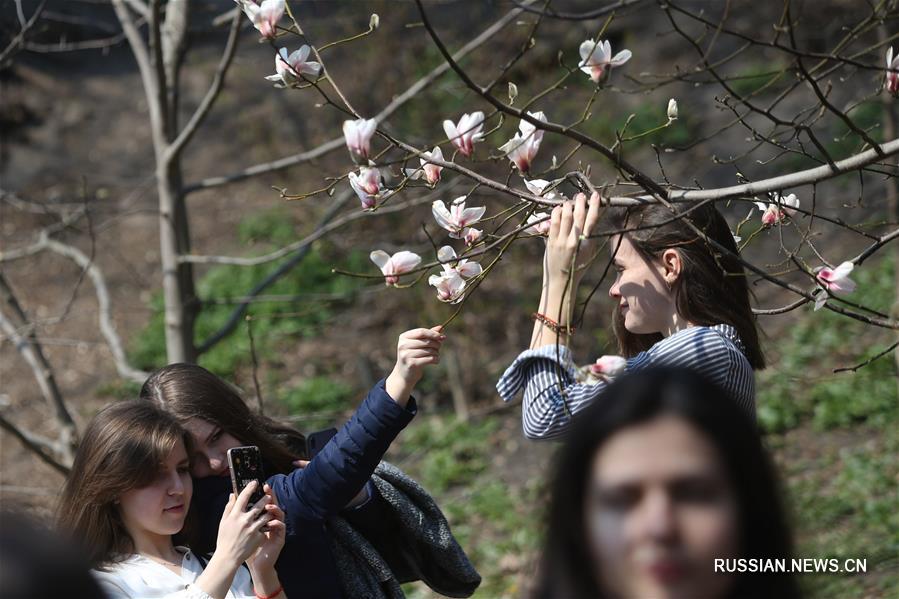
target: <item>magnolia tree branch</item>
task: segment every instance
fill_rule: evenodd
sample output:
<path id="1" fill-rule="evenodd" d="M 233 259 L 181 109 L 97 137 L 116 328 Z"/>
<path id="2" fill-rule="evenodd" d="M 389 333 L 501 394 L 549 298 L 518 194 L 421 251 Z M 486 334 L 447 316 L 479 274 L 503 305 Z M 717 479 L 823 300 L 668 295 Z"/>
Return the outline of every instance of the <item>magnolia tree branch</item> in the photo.
<path id="1" fill-rule="evenodd" d="M 31 16 L 27 21 L 20 23 L 21 28 L 6 47 L 0 53 L 0 68 L 5 67 L 7 63 L 17 48 L 24 44 L 26 34 L 32 28 L 39 18 L 43 11 L 47 0 L 42 0 Z"/>
<path id="2" fill-rule="evenodd" d="M 345 139 L 341 136 L 328 141 L 310 150 L 276 160 L 251 166 L 236 174 L 205 178 L 195 183 L 186 185 L 184 189 L 186 194 L 200 190 L 232 183 L 251 177 L 278 171 L 314 160 L 336 150 L 345 148 Z M 395 98 L 373 118 L 380 124 L 410 100 L 414 98 L 442 75 L 448 71 L 450 67 L 445 61 L 436 67 Z M 523 11 L 517 8 L 510 11 L 466 44 L 452 56 L 458 61 L 489 40 L 494 38 L 498 32 L 514 21 Z M 523 4 L 533 4 L 532 0 Z"/>

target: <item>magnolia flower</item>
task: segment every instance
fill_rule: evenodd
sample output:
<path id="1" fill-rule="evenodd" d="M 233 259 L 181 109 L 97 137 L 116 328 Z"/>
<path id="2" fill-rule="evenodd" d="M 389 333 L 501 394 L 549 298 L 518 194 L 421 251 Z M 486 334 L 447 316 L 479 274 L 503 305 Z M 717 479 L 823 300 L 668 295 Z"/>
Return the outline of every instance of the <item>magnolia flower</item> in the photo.
<path id="1" fill-rule="evenodd" d="M 550 227 L 550 215 L 543 212 L 536 212 L 528 216 L 527 223 L 532 225 L 522 231 L 521 233 L 537 235 L 547 235 Z"/>
<path id="2" fill-rule="evenodd" d="M 457 255 L 451 246 L 443 246 L 438 251 L 438 258 L 442 263 L 443 272 L 438 275 L 431 275 L 428 280 L 429 285 L 434 286 L 437 290 L 438 300 L 455 304 L 462 299 L 464 290 L 466 286 L 465 278 L 469 278 L 479 275 L 482 271 L 481 266 L 477 263 L 464 259 L 457 259 Z"/>
<path id="3" fill-rule="evenodd" d="M 821 267 L 816 270 L 816 281 L 819 287 L 816 293 L 815 311 L 819 310 L 826 302 L 829 297 L 829 292 L 835 294 L 847 294 L 853 292 L 856 288 L 856 283 L 848 277 L 855 265 L 851 262 L 847 261 L 842 263 L 834 269 L 827 267 Z"/>
<path id="4" fill-rule="evenodd" d="M 414 269 L 421 261 L 421 257 L 413 252 L 407 251 L 400 251 L 391 256 L 382 250 L 375 250 L 370 253 L 370 258 L 380 269 L 385 276 L 385 284 L 389 286 L 398 284 L 399 275 L 406 273 Z"/>
<path id="5" fill-rule="evenodd" d="M 483 234 L 482 230 L 476 229 L 471 227 L 466 230 L 464 237 L 465 242 L 468 246 L 472 246 L 477 243 L 481 239 Z"/>
<path id="6" fill-rule="evenodd" d="M 598 376 L 607 377 L 613 377 L 623 373 L 627 365 L 626 359 L 620 356 L 614 355 L 604 355 L 597 359 L 595 363 L 589 366 L 591 373 Z"/>
<path id="7" fill-rule="evenodd" d="M 533 194 L 550 200 L 565 199 L 562 195 L 553 190 L 546 192 L 546 188 L 550 186 L 553 182 L 540 179 L 535 179 L 531 180 L 524 180 L 524 183 L 527 189 Z"/>
<path id="8" fill-rule="evenodd" d="M 678 118 L 678 108 L 677 101 L 673 98 L 669 100 L 667 108 L 667 116 L 670 122 Z"/>
<path id="9" fill-rule="evenodd" d="M 450 272 L 444 272 L 439 275 L 431 275 L 428 280 L 429 285 L 436 287 L 438 299 L 443 302 L 456 303 L 462 299 L 466 283 L 460 274 L 454 270 Z"/>
<path id="10" fill-rule="evenodd" d="M 589 39 L 580 44 L 579 52 L 582 59 L 578 66 L 585 73 L 597 84 L 608 75 L 611 67 L 617 67 L 623 65 L 631 58 L 632 54 L 630 50 L 622 50 L 612 58 L 610 42 L 601 40 L 595 41 Z"/>
<path id="11" fill-rule="evenodd" d="M 458 259 L 455 251 L 450 245 L 441 247 L 438 251 L 437 256 L 442 265 L 445 274 L 455 272 L 465 278 L 471 278 L 482 273 L 482 267 L 478 263 L 470 261 L 466 259 Z"/>
<path id="12" fill-rule="evenodd" d="M 253 0 L 235 0 L 243 10 L 254 26 L 261 34 L 264 38 L 273 39 L 276 34 L 276 26 L 285 11 L 285 0 L 263 0 L 258 6 Z"/>
<path id="13" fill-rule="evenodd" d="M 343 127 L 343 131 L 347 146 L 351 153 L 364 159 L 368 158 L 370 150 L 370 141 L 377 128 L 377 121 L 373 119 L 344 120 Z"/>
<path id="14" fill-rule="evenodd" d="M 368 210 L 374 208 L 380 196 L 381 191 L 380 182 L 380 173 L 378 169 L 373 167 L 361 167 L 358 175 L 354 172 L 348 173 L 348 178 L 351 186 L 361 201 L 363 209 Z"/>
<path id="15" fill-rule="evenodd" d="M 761 218 L 763 225 L 770 226 L 779 223 L 788 216 L 793 216 L 800 203 L 795 194 L 791 194 L 785 197 L 783 197 L 776 193 L 772 194 L 773 203 L 766 204 L 761 202 L 755 202 L 756 205 L 763 214 Z"/>
<path id="16" fill-rule="evenodd" d="M 302 45 L 299 49 L 288 55 L 287 48 L 280 48 L 279 52 L 275 57 L 275 64 L 276 74 L 264 77 L 268 80 L 276 83 L 276 87 L 288 87 L 297 81 L 301 75 L 309 75 L 316 78 L 321 70 L 321 64 L 314 61 L 307 61 L 310 50 L 309 45 Z"/>
<path id="17" fill-rule="evenodd" d="M 468 113 L 463 114 L 456 126 L 451 120 L 445 120 L 443 123 L 444 130 L 448 138 L 458 149 L 465 156 L 471 156 L 473 149 L 473 143 L 483 140 L 483 131 L 484 115 L 482 111 L 477 111 L 470 114 Z"/>
<path id="18" fill-rule="evenodd" d="M 443 153 L 439 146 L 435 146 L 431 152 L 422 152 L 422 157 L 420 158 L 421 168 L 417 169 L 406 169 L 406 175 L 411 179 L 417 179 L 424 178 L 432 188 L 436 183 L 440 181 L 441 176 L 442 166 L 428 162 L 428 159 L 444 160 Z"/>
<path id="19" fill-rule="evenodd" d="M 486 207 L 481 207 L 465 208 L 465 196 L 461 196 L 453 201 L 449 209 L 439 200 L 435 200 L 432 205 L 432 212 L 438 224 L 443 228 L 450 232 L 450 238 L 460 239 L 464 238 L 468 232 L 468 227 L 481 219 L 486 211 Z"/>
<path id="20" fill-rule="evenodd" d="M 498 149 L 502 150 L 522 173 L 529 171 L 532 162 L 541 144 L 544 131 L 523 119 L 519 125 L 519 130 L 512 139 Z M 542 122 L 546 122 L 545 114 L 541 111 L 536 113 L 527 112 L 528 115 Z"/>
<path id="21" fill-rule="evenodd" d="M 886 56 L 886 63 L 887 69 L 884 87 L 889 93 L 896 97 L 899 97 L 899 72 L 895 72 L 899 67 L 899 56 L 898 54 L 894 60 L 893 55 L 893 48 L 889 46 Z"/>

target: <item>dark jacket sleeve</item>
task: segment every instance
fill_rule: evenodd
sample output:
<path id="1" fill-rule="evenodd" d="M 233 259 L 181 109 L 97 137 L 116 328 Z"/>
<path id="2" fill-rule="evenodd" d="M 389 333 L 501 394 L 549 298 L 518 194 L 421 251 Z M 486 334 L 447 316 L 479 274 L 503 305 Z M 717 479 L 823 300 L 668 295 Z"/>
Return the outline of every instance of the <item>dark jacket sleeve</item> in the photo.
<path id="1" fill-rule="evenodd" d="M 286 511 L 288 534 L 294 527 L 295 520 L 322 520 L 338 513 L 361 489 L 374 471 L 390 444 L 416 413 L 416 402 L 412 397 L 404 409 L 386 393 L 385 382 L 382 378 L 370 391 L 360 406 L 349 420 L 315 457 L 306 468 L 270 477 L 268 481 L 275 492 L 280 506 Z"/>

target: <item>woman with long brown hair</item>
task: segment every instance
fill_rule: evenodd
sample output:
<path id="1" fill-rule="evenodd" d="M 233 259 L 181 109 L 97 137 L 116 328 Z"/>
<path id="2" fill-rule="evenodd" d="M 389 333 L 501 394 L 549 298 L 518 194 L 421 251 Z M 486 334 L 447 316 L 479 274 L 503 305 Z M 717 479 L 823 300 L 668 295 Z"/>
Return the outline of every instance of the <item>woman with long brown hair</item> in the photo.
<path id="1" fill-rule="evenodd" d="M 220 522 L 217 551 L 207 560 L 200 554 L 174 544 L 172 537 L 183 530 L 191 503 L 192 485 L 189 469 L 190 438 L 173 417 L 149 403 L 136 400 L 114 404 L 99 412 L 88 426 L 64 488 L 59 507 L 59 527 L 82 547 L 108 598 L 129 599 L 152 596 L 172 599 L 285 598 L 274 565 L 285 540 L 284 515 L 273 499 L 271 489 L 266 486 L 264 497 L 250 507 L 248 502 L 256 483 L 252 483 L 235 498 L 232 493 Z M 249 570 L 241 567 L 245 561 Z"/>
<path id="2" fill-rule="evenodd" d="M 395 539 L 401 538 L 401 526 L 382 502 L 370 479 L 391 442 L 413 416 L 417 406 L 411 394 L 426 365 L 436 363 L 444 337 L 439 327 L 415 329 L 402 334 L 398 340 L 396 365 L 389 376 L 375 384 L 352 417 L 304 468 L 296 468 L 295 461 L 306 458 L 303 435 L 291 428 L 252 411 L 235 388 L 204 368 L 193 364 L 171 364 L 151 374 L 141 390 L 141 397 L 169 412 L 192 434 L 194 457 L 191 468 L 197 490 L 196 506 L 201 524 L 193 542 L 204 548 L 215 544 L 217 523 L 227 495 L 228 466 L 225 458 L 228 448 L 250 444 L 260 446 L 264 469 L 278 499 L 287 514 L 287 541 L 276 568 L 288 594 L 322 598 L 369 596 L 388 597 L 401 593 L 399 582 L 422 578 L 455 596 L 468 596 L 481 580 L 449 532 L 447 523 L 434 504 L 432 512 L 438 534 L 421 534 L 419 544 L 402 546 L 388 556 L 380 547 L 371 547 L 373 536 L 395 541 L 388 551 L 396 547 Z M 356 545 L 366 544 L 365 552 L 339 563 L 334 530 L 345 531 L 346 526 L 331 527 L 333 518 L 339 515 L 361 531 Z M 429 546 L 453 558 L 450 566 L 427 558 Z M 466 576 L 461 587 L 455 574 L 461 570 Z M 399 563 L 404 571 L 393 569 Z"/>
<path id="3" fill-rule="evenodd" d="M 695 369 L 728 392 L 744 409 L 754 413 L 754 370 L 765 366 L 739 251 L 725 220 L 712 204 L 680 203 L 674 211 L 659 203 L 647 203 L 632 207 L 605 209 L 609 231 L 621 231 L 608 239 L 617 276 L 608 293 L 615 301 L 614 330 L 623 359 L 616 370 L 635 371 L 655 365 L 680 366 Z M 508 402 L 524 389 L 523 428 L 527 437 L 538 439 L 556 437 L 567 431 L 573 416 L 593 402 L 607 385 L 607 376 L 591 381 L 579 381 L 565 339 L 572 333 L 571 310 L 583 269 L 576 266 L 570 278 L 569 272 L 577 256 L 590 255 L 585 246 L 601 218 L 600 197 L 595 193 L 588 202 L 582 193 L 573 200 L 553 209 L 544 262 L 544 283 L 530 348 L 518 356 L 497 383 L 497 391 Z"/>

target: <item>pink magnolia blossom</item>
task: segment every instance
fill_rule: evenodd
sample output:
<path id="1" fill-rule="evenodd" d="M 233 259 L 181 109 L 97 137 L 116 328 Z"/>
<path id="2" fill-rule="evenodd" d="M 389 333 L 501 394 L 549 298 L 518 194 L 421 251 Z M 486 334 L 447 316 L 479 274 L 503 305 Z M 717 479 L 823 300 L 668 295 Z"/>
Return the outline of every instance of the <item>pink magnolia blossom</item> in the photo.
<path id="1" fill-rule="evenodd" d="M 464 259 L 458 259 L 455 250 L 450 246 L 443 246 L 438 251 L 438 259 L 442 264 L 443 271 L 438 275 L 431 275 L 428 280 L 429 285 L 434 286 L 437 290 L 438 299 L 443 302 L 456 303 L 462 299 L 466 283 L 465 279 L 480 275 L 482 271 L 480 264 Z"/>
<path id="2" fill-rule="evenodd" d="M 348 149 L 354 155 L 363 159 L 368 159 L 370 151 L 370 141 L 377 128 L 377 121 L 373 119 L 344 120 L 343 127 L 343 131 Z"/>
<path id="3" fill-rule="evenodd" d="M 276 26 L 285 11 L 285 0 L 264 0 L 259 4 L 251 0 L 236 0 L 254 26 L 264 38 L 273 39 L 276 34 Z"/>
<path id="4" fill-rule="evenodd" d="M 899 54 L 893 59 L 893 48 L 889 47 L 886 56 L 886 64 L 887 68 L 884 87 L 887 91 L 895 97 L 899 97 L 899 72 L 895 71 L 899 69 Z"/>
<path id="5" fill-rule="evenodd" d="M 523 119 L 519 125 L 519 132 L 510 140 L 500 148 L 522 173 L 528 172 L 542 141 L 544 131 Z M 547 120 L 545 114 L 541 111 L 536 113 L 527 112 L 528 115 L 542 122 Z"/>
<path id="6" fill-rule="evenodd" d="M 484 114 L 480 111 L 463 114 L 457 125 L 448 119 L 443 122 L 444 130 L 448 138 L 457 149 L 466 157 L 470 157 L 473 152 L 473 143 L 483 140 L 483 134 Z"/>
<path id="7" fill-rule="evenodd" d="M 521 231 L 522 233 L 543 236 L 548 234 L 550 227 L 550 214 L 543 212 L 536 212 L 528 216 L 527 223 L 532 225 Z"/>
<path id="8" fill-rule="evenodd" d="M 482 237 L 483 233 L 481 230 L 471 227 L 466 230 L 464 237 L 465 243 L 470 247 L 477 243 Z"/>
<path id="9" fill-rule="evenodd" d="M 800 203 L 795 194 L 791 194 L 785 197 L 781 197 L 778 193 L 774 193 L 772 198 L 774 202 L 766 204 L 762 202 L 755 202 L 756 206 L 763 212 L 761 219 L 764 226 L 770 226 L 779 223 L 788 216 L 793 216 Z"/>
<path id="10" fill-rule="evenodd" d="M 445 272 L 438 275 L 431 275 L 428 280 L 428 284 L 435 287 L 437 291 L 437 296 L 440 301 L 451 303 L 456 303 L 461 301 L 466 284 L 465 281 L 459 273 L 455 271 Z"/>
<path id="11" fill-rule="evenodd" d="M 370 253 L 370 258 L 380 269 L 385 276 L 385 284 L 389 286 L 398 284 L 399 279 L 399 275 L 406 273 L 414 269 L 421 261 L 421 257 L 413 252 L 403 250 L 398 252 L 391 256 L 382 250 L 375 250 Z"/>
<path id="12" fill-rule="evenodd" d="M 449 245 L 439 248 L 437 256 L 442 265 L 445 274 L 454 271 L 464 278 L 472 278 L 482 273 L 482 267 L 478 263 L 470 261 L 467 259 L 458 259 L 455 250 Z"/>
<path id="13" fill-rule="evenodd" d="M 620 356 L 614 355 L 604 355 L 597 359 L 595 363 L 590 366 L 590 373 L 598 376 L 613 377 L 623 373 L 627 365 L 626 359 Z"/>
<path id="14" fill-rule="evenodd" d="M 378 169 L 373 167 L 361 167 L 359 174 L 351 172 L 347 175 L 351 186 L 361 201 L 363 209 L 368 210 L 374 208 L 378 200 L 381 196 L 381 188 L 380 173 Z"/>
<path id="15" fill-rule="evenodd" d="M 435 146 L 431 152 L 422 152 L 422 156 L 420 159 L 421 167 L 418 169 L 406 169 L 406 175 L 411 179 L 417 179 L 424 178 L 432 188 L 436 183 L 440 181 L 441 176 L 442 166 L 428 162 L 429 158 L 440 160 L 444 160 L 443 153 L 439 146 Z"/>
<path id="16" fill-rule="evenodd" d="M 280 48 L 279 52 L 275 57 L 275 64 L 276 74 L 264 77 L 268 80 L 275 82 L 277 87 L 287 87 L 295 83 L 299 80 L 301 75 L 309 75 L 316 78 L 321 70 L 320 63 L 313 61 L 307 61 L 311 48 L 307 45 L 302 45 L 299 49 L 288 55 L 287 48 Z"/>
<path id="17" fill-rule="evenodd" d="M 829 297 L 829 292 L 833 294 L 847 294 L 853 292 L 856 288 L 856 283 L 848 277 L 855 266 L 850 260 L 842 263 L 834 269 L 827 267 L 821 267 L 816 270 L 816 281 L 820 287 L 816 295 L 815 310 L 819 310 L 826 302 Z"/>
<path id="18" fill-rule="evenodd" d="M 453 201 L 449 209 L 439 200 L 435 200 L 432 205 L 432 212 L 435 219 L 440 226 L 450 232 L 450 238 L 463 239 L 468 232 L 468 228 L 482 218 L 486 210 L 486 207 L 479 207 L 465 208 L 465 196 L 461 196 Z"/>
<path id="19" fill-rule="evenodd" d="M 580 69 L 590 77 L 595 83 L 599 83 L 607 76 L 612 67 L 618 67 L 624 64 L 631 58 L 632 54 L 630 50 L 622 50 L 612 57 L 610 42 L 601 40 L 595 41 L 588 39 L 580 44 L 579 52 L 582 60 L 578 65 Z"/>

